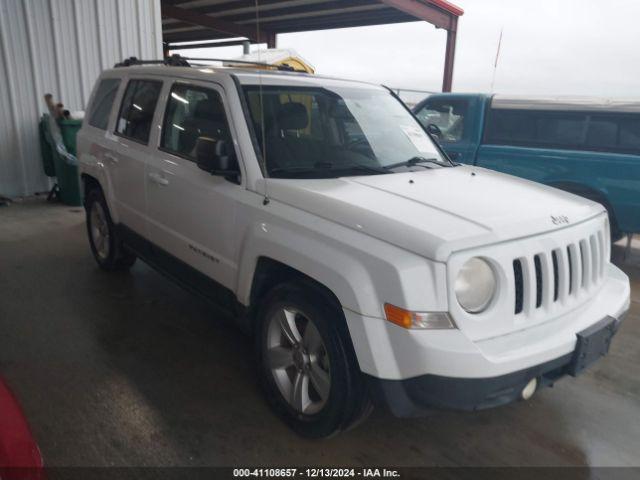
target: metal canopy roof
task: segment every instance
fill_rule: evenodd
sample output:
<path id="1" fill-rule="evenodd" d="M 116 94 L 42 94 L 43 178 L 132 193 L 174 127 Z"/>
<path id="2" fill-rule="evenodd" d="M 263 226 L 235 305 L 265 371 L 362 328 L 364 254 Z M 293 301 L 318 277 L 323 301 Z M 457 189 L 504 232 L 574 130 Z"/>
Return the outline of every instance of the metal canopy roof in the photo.
<path id="1" fill-rule="evenodd" d="M 265 43 L 272 48 L 276 47 L 276 34 L 418 21 L 426 21 L 447 31 L 447 45 L 443 90 L 450 90 L 452 77 L 457 21 L 463 10 L 445 0 L 257 0 L 182 0 L 161 0 L 163 39 L 170 49 L 172 44 L 183 42 L 237 39 L 241 37 L 257 43 Z"/>

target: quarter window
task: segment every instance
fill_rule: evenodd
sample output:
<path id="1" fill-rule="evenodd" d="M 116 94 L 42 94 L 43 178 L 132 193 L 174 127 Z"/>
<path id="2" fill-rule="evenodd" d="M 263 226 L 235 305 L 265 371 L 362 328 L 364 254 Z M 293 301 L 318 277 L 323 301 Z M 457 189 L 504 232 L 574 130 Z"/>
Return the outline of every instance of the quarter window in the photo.
<path id="1" fill-rule="evenodd" d="M 198 142 L 202 139 L 215 142 L 222 140 L 230 144 L 231 135 L 222 102 L 218 93 L 209 89 L 183 85 L 174 85 L 169 96 L 164 122 L 161 148 L 168 151 L 192 160 L 196 159 L 195 153 Z"/>
<path id="2" fill-rule="evenodd" d="M 120 79 L 105 79 L 101 81 L 95 94 L 92 106 L 92 110 L 89 116 L 89 124 L 94 127 L 104 130 L 107 129 L 109 117 L 120 83 Z"/>
<path id="3" fill-rule="evenodd" d="M 142 143 L 148 143 L 150 131 L 157 102 L 162 86 L 162 82 L 157 81 L 139 80 L 131 80 L 128 85 L 123 99 L 116 128 L 116 133 Z"/>

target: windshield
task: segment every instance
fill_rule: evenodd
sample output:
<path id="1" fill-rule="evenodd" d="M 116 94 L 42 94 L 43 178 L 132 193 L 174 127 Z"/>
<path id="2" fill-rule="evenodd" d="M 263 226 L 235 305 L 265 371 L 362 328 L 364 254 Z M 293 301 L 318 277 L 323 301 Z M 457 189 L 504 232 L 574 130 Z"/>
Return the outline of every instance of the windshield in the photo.
<path id="1" fill-rule="evenodd" d="M 265 163 L 268 176 L 278 178 L 327 178 L 343 176 L 377 174 L 450 165 L 421 126 L 400 102 L 386 90 L 355 88 L 319 88 L 280 86 L 245 86 L 244 89 L 258 141 Z"/>

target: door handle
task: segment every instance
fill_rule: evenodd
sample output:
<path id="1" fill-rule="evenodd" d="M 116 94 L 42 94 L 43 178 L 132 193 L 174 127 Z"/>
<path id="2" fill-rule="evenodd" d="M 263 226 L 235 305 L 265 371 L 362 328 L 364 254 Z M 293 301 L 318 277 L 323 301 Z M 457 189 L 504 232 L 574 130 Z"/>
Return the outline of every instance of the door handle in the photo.
<path id="1" fill-rule="evenodd" d="M 156 173 L 149 173 L 148 176 L 151 181 L 159 185 L 164 186 L 165 186 L 169 184 L 169 180 L 161 176 L 160 174 Z"/>
<path id="2" fill-rule="evenodd" d="M 118 158 L 113 155 L 109 153 L 105 153 L 104 156 L 104 158 L 114 164 L 117 164 L 118 162 Z"/>

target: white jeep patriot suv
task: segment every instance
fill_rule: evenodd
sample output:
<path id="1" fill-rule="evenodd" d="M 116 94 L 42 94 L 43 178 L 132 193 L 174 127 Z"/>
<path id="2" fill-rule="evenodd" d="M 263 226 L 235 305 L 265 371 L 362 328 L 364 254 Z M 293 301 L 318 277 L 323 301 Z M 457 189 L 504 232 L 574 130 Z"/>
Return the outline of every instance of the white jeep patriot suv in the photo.
<path id="1" fill-rule="evenodd" d="M 185 59 L 173 59 L 165 65 L 143 65 L 134 58 L 101 75 L 91 96 L 87 118 L 77 139 L 91 250 L 101 268 L 111 271 L 129 268 L 138 257 L 181 284 L 227 308 L 254 337 L 260 377 L 270 405 L 299 434 L 316 437 L 331 435 L 366 417 L 374 403 L 386 404 L 396 416 L 409 416 L 436 408 L 483 409 L 526 398 L 565 374 L 576 375 L 607 352 L 612 337 L 630 304 L 629 279 L 611 263 L 607 213 L 601 205 L 559 190 L 484 169 L 453 164 L 392 92 L 380 86 L 292 72 L 189 66 Z"/>

